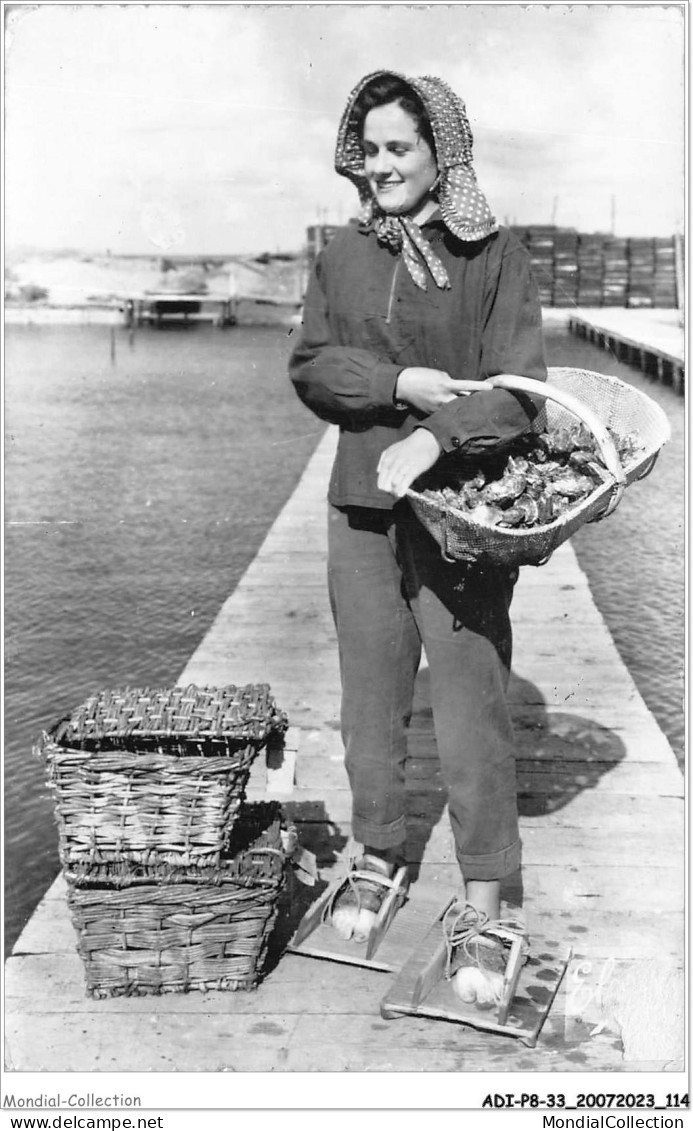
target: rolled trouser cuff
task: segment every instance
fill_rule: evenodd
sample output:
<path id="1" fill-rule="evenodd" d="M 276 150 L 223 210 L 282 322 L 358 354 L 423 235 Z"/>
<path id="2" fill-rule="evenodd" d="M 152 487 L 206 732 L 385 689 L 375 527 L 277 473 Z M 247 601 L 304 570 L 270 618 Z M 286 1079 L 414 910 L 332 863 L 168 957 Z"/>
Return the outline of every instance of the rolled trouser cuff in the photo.
<path id="1" fill-rule="evenodd" d="M 499 880 L 507 877 L 520 869 L 522 860 L 522 842 L 518 839 L 508 847 L 497 852 L 483 855 L 470 855 L 457 853 L 457 858 L 464 880 Z"/>
<path id="2" fill-rule="evenodd" d="M 406 817 L 402 816 L 387 824 L 373 824 L 354 815 L 352 821 L 352 836 L 355 841 L 376 849 L 387 849 L 396 848 L 403 844 L 406 838 Z"/>

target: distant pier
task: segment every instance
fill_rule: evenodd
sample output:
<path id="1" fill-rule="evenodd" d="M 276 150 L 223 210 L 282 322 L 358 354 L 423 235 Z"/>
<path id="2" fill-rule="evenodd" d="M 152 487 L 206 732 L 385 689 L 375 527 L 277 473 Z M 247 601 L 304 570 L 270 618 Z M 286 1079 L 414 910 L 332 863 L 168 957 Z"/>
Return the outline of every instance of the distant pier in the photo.
<path id="1" fill-rule="evenodd" d="M 287 321 L 291 322 L 297 317 L 301 307 L 299 300 L 259 293 L 235 294 L 229 295 L 157 293 L 147 293 L 124 297 L 121 306 L 126 326 L 132 329 L 144 325 L 153 325 L 160 328 L 170 324 L 210 322 L 221 328 L 245 323 L 258 324 L 274 324 Z"/>
<path id="2" fill-rule="evenodd" d="M 568 329 L 578 336 L 612 352 L 617 359 L 638 366 L 642 371 L 655 377 L 664 384 L 672 386 L 676 392 L 683 394 L 685 387 L 685 369 L 683 331 L 679 321 L 679 313 L 675 310 L 635 310 L 619 308 L 601 308 L 593 310 L 583 310 L 578 314 L 568 314 Z"/>
<path id="3" fill-rule="evenodd" d="M 221 327 L 233 325 L 237 322 L 237 299 L 231 296 L 202 293 L 197 294 L 161 293 L 146 293 L 126 297 L 123 306 L 126 324 L 130 327 L 139 326 L 147 323 L 162 326 L 165 322 L 173 320 L 186 322 L 203 320 L 210 321 Z"/>

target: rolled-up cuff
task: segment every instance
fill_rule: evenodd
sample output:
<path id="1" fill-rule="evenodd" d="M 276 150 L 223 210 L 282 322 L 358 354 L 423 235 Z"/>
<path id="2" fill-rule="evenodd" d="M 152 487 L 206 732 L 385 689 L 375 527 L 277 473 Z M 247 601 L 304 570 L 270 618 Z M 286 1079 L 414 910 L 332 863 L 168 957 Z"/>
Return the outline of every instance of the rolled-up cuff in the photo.
<path id="1" fill-rule="evenodd" d="M 518 838 L 511 846 L 494 853 L 475 856 L 457 853 L 457 858 L 464 880 L 498 880 L 503 879 L 514 873 L 521 867 L 522 857 L 522 849 L 521 842 Z"/>
<path id="2" fill-rule="evenodd" d="M 354 815 L 352 822 L 352 836 L 354 840 L 374 848 L 385 849 L 399 847 L 406 839 L 406 819 L 403 815 L 387 825 L 375 825 Z"/>

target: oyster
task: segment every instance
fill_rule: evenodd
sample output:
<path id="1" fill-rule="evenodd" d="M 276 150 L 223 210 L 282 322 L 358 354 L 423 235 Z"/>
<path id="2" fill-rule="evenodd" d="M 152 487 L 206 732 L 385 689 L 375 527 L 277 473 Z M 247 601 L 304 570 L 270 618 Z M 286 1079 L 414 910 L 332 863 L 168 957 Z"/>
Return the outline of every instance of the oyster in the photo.
<path id="1" fill-rule="evenodd" d="M 540 521 L 540 508 L 538 502 L 527 493 L 515 500 L 512 506 L 503 512 L 502 525 L 514 527 L 522 525 L 530 526 L 536 524 Z"/>
<path id="2" fill-rule="evenodd" d="M 486 485 L 479 494 L 482 502 L 493 504 L 509 503 L 520 496 L 526 489 L 526 480 L 524 476 L 506 471 L 502 478 Z"/>
<path id="3" fill-rule="evenodd" d="M 546 485 L 546 490 L 551 494 L 559 494 L 573 500 L 577 500 L 585 497 L 594 491 L 595 483 L 588 475 L 581 475 L 567 468 L 560 472 L 555 474 Z"/>

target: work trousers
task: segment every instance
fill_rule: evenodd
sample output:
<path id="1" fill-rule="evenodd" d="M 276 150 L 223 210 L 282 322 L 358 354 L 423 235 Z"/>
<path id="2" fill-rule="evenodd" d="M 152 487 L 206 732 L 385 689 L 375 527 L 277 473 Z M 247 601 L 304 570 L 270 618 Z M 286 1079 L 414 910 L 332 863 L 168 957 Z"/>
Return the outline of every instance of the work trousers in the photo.
<path id="1" fill-rule="evenodd" d="M 445 562 L 435 541 L 418 521 L 405 499 L 389 511 L 358 507 L 328 508 L 328 575 L 330 599 L 337 630 L 342 688 L 341 726 L 353 803 L 352 834 L 355 840 L 379 850 L 402 846 L 406 836 L 406 731 L 412 712 L 414 685 L 423 646 L 429 664 L 434 728 L 459 866 L 465 879 L 501 879 L 520 867 L 514 747 L 506 694 L 511 661 L 512 638 L 509 610 L 516 571 Z"/>

